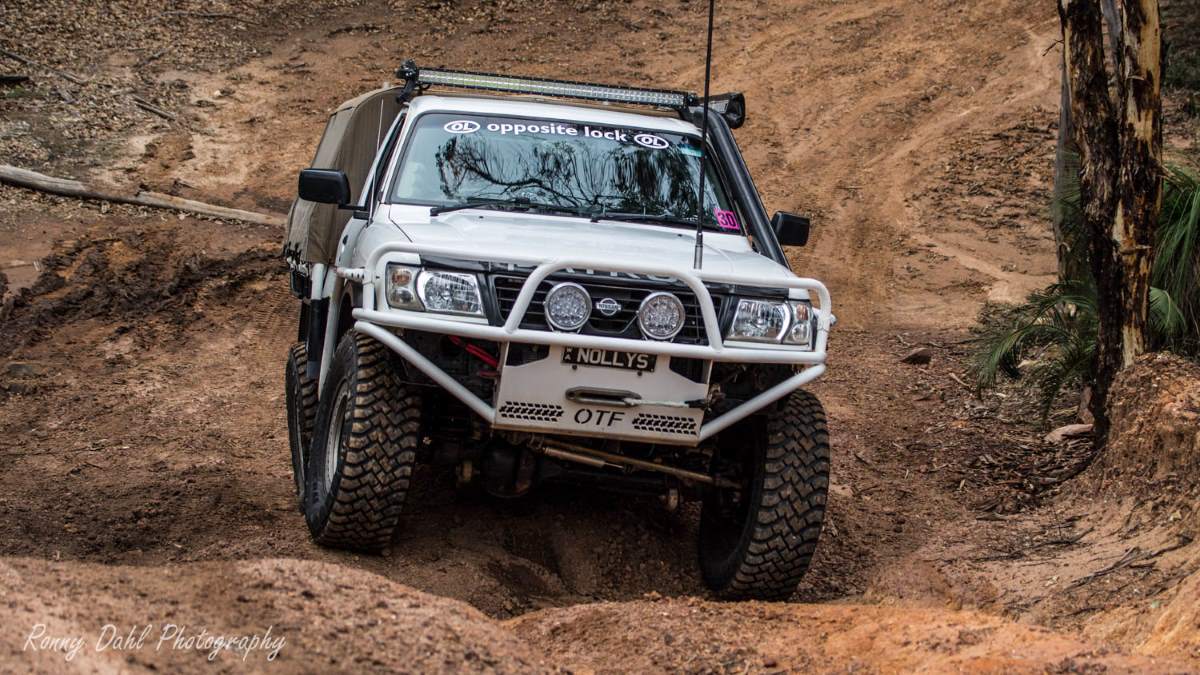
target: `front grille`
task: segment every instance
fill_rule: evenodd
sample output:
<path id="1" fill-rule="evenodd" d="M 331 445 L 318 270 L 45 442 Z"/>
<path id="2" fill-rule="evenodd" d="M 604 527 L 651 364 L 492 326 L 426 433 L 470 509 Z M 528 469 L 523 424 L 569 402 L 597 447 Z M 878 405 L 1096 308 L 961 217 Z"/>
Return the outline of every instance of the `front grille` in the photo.
<path id="1" fill-rule="evenodd" d="M 646 288 L 630 285 L 571 278 L 587 290 L 592 299 L 593 307 L 589 321 L 581 331 L 586 334 L 639 338 L 641 334 L 636 322 L 637 312 L 643 299 L 657 290 L 666 290 L 677 296 L 684 305 L 686 316 L 684 327 L 673 342 L 692 344 L 706 344 L 701 311 L 695 295 L 689 290 L 676 287 L 660 288 Z M 495 276 L 493 283 L 502 319 L 507 320 L 525 279 L 513 276 Z M 537 289 L 522 322 L 521 328 L 541 330 L 549 330 L 543 307 L 546 294 L 559 280 L 545 280 Z M 622 307 L 611 317 L 604 316 L 594 305 L 605 298 L 612 298 Z M 721 315 L 722 297 L 713 296 L 717 317 Z"/>

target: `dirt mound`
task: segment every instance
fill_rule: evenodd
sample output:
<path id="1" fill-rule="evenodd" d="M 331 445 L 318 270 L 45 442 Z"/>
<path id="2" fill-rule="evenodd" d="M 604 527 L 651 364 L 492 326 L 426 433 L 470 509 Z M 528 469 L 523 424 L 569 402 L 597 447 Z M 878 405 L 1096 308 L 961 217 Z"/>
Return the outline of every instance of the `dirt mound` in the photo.
<path id="1" fill-rule="evenodd" d="M 533 613 L 509 622 L 517 634 L 543 649 L 554 663 L 574 671 L 681 672 L 703 671 L 720 673 L 833 671 L 900 672 L 922 671 L 947 672 L 1168 672 L 1183 667 L 1177 663 L 1116 655 L 1045 629 L 1015 624 L 981 614 L 858 606 L 765 604 L 761 603 L 719 604 L 690 599 L 590 605 Z"/>
<path id="2" fill-rule="evenodd" d="M 1148 356 L 1122 375 L 1114 389 L 1113 428 L 1110 446 L 1080 476 L 1055 488 L 1060 492 L 1037 509 L 999 517 L 994 527 L 983 531 L 978 523 L 954 523 L 907 559 L 888 566 L 873 587 L 870 599 L 890 603 L 896 597 L 929 605 L 979 608 L 1107 642 L 1132 652 L 1191 658 L 1200 658 L 1200 545 L 1200 488 L 1195 482 L 1200 421 L 1200 367 L 1169 355 Z M 1034 468 L 1039 458 L 1056 459 L 1067 450 L 1066 446 L 1034 442 L 1024 452 L 1026 477 L 1035 481 L 1039 474 Z M 1083 445 L 1085 462 L 1092 458 L 1088 444 Z"/>
<path id="3" fill-rule="evenodd" d="M 267 558 L 230 565 L 205 563 L 159 568 L 93 565 L 10 558 L 0 563 L 0 623 L 13 629 L 0 634 L 0 660 L 10 663 L 24 662 L 46 672 L 62 669 L 67 650 L 54 648 L 42 639 L 84 638 L 72 662 L 80 671 L 210 672 L 214 664 L 223 670 L 266 669 L 294 672 L 535 672 L 549 670 L 538 655 L 509 632 L 466 604 L 422 593 L 367 572 L 325 563 Z M 219 650 L 204 637 L 260 637 L 257 648 Z M 133 634 L 136 639 L 122 644 L 111 637 Z"/>
<path id="4" fill-rule="evenodd" d="M 31 287 L 19 290 L 12 300 L 13 318 L 0 328 L 0 354 L 7 353 L 21 342 L 40 337 L 46 329 L 62 323 L 104 317 L 118 317 L 121 322 L 136 321 L 150 315 L 181 324 L 197 319 L 196 305 L 202 300 L 219 304 L 231 300 L 242 285 L 283 270 L 276 251 L 264 247 L 245 250 L 229 257 L 215 257 L 177 244 L 178 234 L 168 229 L 151 230 L 122 230 L 109 237 L 87 237 L 63 243 L 59 250 L 41 261 L 42 272 Z"/>
<path id="5" fill-rule="evenodd" d="M 1100 527 L 1109 522 L 1114 540 L 1126 544 L 1122 556 L 1101 571 L 1111 584 L 1135 583 L 1132 595 L 1125 587 L 1114 595 L 1126 601 L 1084 627 L 1087 634 L 1128 644 L 1145 653 L 1176 654 L 1200 658 L 1200 552 L 1193 544 L 1200 539 L 1200 486 L 1195 479 L 1200 472 L 1200 365 L 1165 353 L 1145 356 L 1118 376 L 1112 391 L 1112 427 L 1108 446 L 1073 490 L 1078 497 L 1096 499 L 1092 517 Z M 1155 598 L 1147 603 L 1136 601 L 1142 593 Z"/>
<path id="6" fill-rule="evenodd" d="M 1200 365 L 1168 354 L 1156 354 L 1144 357 L 1136 364 L 1120 374 L 1112 389 L 1112 428 L 1108 447 L 1097 463 L 1096 468 L 1110 489 L 1122 491 L 1152 484 L 1156 492 L 1168 484 L 1184 487 L 1196 487 L 1194 478 L 1200 471 Z"/>
<path id="7" fill-rule="evenodd" d="M 1193 573 L 1179 587 L 1174 598 L 1167 604 L 1154 622 L 1149 635 L 1139 647 L 1138 652 L 1152 654 L 1170 654 L 1200 658 L 1200 596 L 1200 573 Z"/>

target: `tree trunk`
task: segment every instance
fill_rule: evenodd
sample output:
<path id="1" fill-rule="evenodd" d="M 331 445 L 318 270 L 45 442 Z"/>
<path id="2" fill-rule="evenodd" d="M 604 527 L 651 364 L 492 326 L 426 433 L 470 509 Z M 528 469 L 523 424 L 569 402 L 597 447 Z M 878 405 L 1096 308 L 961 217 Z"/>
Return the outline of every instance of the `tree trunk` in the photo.
<path id="1" fill-rule="evenodd" d="M 1151 246 L 1161 200 L 1161 41 L 1157 0 L 1121 0 L 1116 6 L 1120 29 L 1109 33 L 1115 44 L 1113 71 L 1116 77 L 1111 81 L 1105 59 L 1104 0 L 1058 0 L 1063 31 L 1064 55 L 1072 119 L 1082 167 L 1080 184 L 1081 216 L 1088 242 L 1092 272 L 1096 284 L 1099 326 L 1095 385 L 1092 402 L 1098 443 L 1105 443 L 1108 429 L 1107 402 L 1109 389 L 1116 373 L 1146 349 Z"/>
<path id="2" fill-rule="evenodd" d="M 1120 76 L 1117 87 L 1121 104 L 1119 198 L 1111 236 L 1119 249 L 1126 278 L 1122 291 L 1122 366 L 1129 366 L 1137 356 L 1144 352 L 1148 343 L 1148 307 L 1152 250 L 1162 200 L 1162 105 L 1161 94 L 1162 60 L 1161 21 L 1158 0 L 1126 0 L 1118 7 L 1121 24 Z"/>
<path id="3" fill-rule="evenodd" d="M 1059 0 L 1059 12 L 1063 30 L 1064 62 L 1070 94 L 1071 110 L 1082 170 L 1080 178 L 1080 216 L 1088 244 L 1091 267 L 1097 290 L 1098 316 L 1099 320 L 1095 387 L 1093 392 L 1092 409 L 1098 441 L 1105 439 L 1108 425 L 1105 408 L 1108 390 L 1121 362 L 1120 302 L 1123 271 L 1110 235 L 1110 228 L 1115 219 L 1117 163 L 1119 148 L 1118 132 L 1113 103 L 1109 95 L 1107 72 L 1105 66 L 1102 21 L 1099 6 L 1095 0 Z"/>

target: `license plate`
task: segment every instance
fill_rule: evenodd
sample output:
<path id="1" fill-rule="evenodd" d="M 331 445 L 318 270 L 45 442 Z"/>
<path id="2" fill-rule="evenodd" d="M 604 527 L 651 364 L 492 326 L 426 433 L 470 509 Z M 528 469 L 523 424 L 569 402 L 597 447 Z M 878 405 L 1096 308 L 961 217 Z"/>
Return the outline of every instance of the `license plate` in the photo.
<path id="1" fill-rule="evenodd" d="M 575 365 L 595 366 L 649 372 L 654 370 L 658 355 L 643 353 L 626 352 L 603 349 L 576 347 L 567 346 L 563 348 L 562 362 Z"/>

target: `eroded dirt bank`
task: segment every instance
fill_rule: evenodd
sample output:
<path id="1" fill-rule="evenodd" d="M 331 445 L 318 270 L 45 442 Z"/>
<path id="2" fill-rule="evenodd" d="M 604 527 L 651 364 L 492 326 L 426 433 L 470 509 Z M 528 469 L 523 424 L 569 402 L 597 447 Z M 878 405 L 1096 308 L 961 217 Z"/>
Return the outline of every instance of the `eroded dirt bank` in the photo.
<path id="1" fill-rule="evenodd" d="M 1044 443 L 1032 407 L 1005 392 L 978 398 L 964 383 L 968 328 L 983 299 L 1012 299 L 1045 282 L 1054 269 L 1045 211 L 1057 105 L 1054 9 L 1050 2 L 823 2 L 722 3 L 716 88 L 746 91 L 751 121 L 738 135 L 769 208 L 813 213 L 814 244 L 793 252 L 795 268 L 830 282 L 840 317 L 828 376 L 815 388 L 829 409 L 835 454 L 830 520 L 813 569 L 791 605 L 722 605 L 707 601 L 694 564 L 695 509 L 667 514 L 658 503 L 551 490 L 513 504 L 454 492 L 451 477 L 434 476 L 405 519 L 403 536 L 385 557 L 362 557 L 315 548 L 292 501 L 282 394 L 282 358 L 295 333 L 295 310 L 277 254 L 281 233 L 269 228 L 54 198 L 0 186 L 0 258 L 11 285 L 0 300 L 0 579 L 0 626 L 1 661 L 54 671 L 64 667 L 60 654 L 21 651 L 31 625 L 95 637 L 103 624 L 184 623 L 232 633 L 273 629 L 288 640 L 274 666 L 289 670 L 845 670 L 1184 670 L 1200 668 L 1194 612 L 1198 558 L 1195 503 L 1182 488 L 1166 501 L 1144 488 L 1116 491 L 1099 476 L 1056 496 L 1057 478 L 1070 472 L 1081 449 Z M 89 80 L 80 86 L 40 71 L 31 86 L 0 100 L 5 161 L 261 210 L 284 210 L 331 106 L 388 78 L 400 55 L 467 68 L 675 86 L 699 80 L 700 4 L 634 2 L 351 2 L 327 9 L 248 2 L 168 16 L 140 1 L 106 12 L 70 3 L 6 3 L 0 44 Z M 144 650 L 92 653 L 69 666 L 78 669 L 209 669 L 204 653 Z M 918 345 L 933 351 L 927 366 L 904 365 L 899 358 Z M 170 122 L 132 104 L 133 93 L 176 115 Z M 223 654 L 217 666 L 239 670 L 244 662 Z M 89 29 L 93 52 L 72 48 Z M 47 36 L 37 47 L 23 37 L 32 30 Z"/>
<path id="2" fill-rule="evenodd" d="M 984 672 L 1182 672 L 1187 662 L 1121 655 L 1042 628 L 1020 625 L 979 613 L 853 605 L 759 604 L 718 604 L 695 598 L 655 598 L 625 603 L 591 603 L 527 614 L 501 623 L 468 606 L 345 565 L 271 558 L 221 563 L 206 562 L 158 568 L 58 563 L 11 557 L 0 564 L 0 589 L 24 591 L 5 611 L 6 625 L 46 623 L 45 637 L 94 633 L 66 665 L 80 671 L 138 670 L 277 669 L 289 671 L 510 672 L 844 672 L 959 671 Z M 25 646 L 26 635 L 6 635 L 0 639 L 0 654 L 49 671 L 61 670 L 69 649 Z M 134 628 L 131 644 L 88 629 L 129 614 L 129 590 L 137 589 L 143 614 L 157 621 L 147 632 L 145 620 Z M 203 631 L 215 636 L 258 635 L 261 639 L 243 661 L 240 654 L 202 644 Z M 118 637 L 127 638 L 131 627 L 122 627 Z"/>

